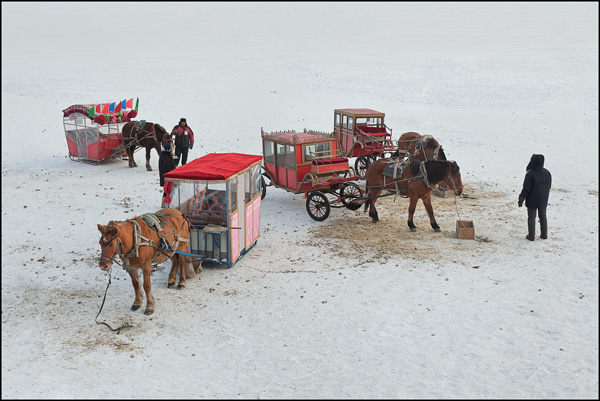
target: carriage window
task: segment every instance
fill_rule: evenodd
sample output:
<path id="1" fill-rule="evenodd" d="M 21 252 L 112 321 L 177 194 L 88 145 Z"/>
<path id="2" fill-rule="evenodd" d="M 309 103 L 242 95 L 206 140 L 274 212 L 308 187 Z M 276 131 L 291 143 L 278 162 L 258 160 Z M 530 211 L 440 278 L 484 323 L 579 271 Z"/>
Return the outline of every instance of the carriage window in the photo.
<path id="1" fill-rule="evenodd" d="M 263 141 L 263 146 L 264 158 L 265 162 L 267 162 L 273 164 L 275 163 L 274 148 L 274 143 L 271 141 Z"/>
<path id="2" fill-rule="evenodd" d="M 295 169 L 296 167 L 296 162 L 295 151 L 294 147 L 290 145 L 286 145 L 286 168 L 291 169 Z"/>
<path id="3" fill-rule="evenodd" d="M 252 168 L 251 196 L 253 200 L 262 190 L 261 185 L 261 172 L 260 165 L 257 165 Z"/>
<path id="4" fill-rule="evenodd" d="M 313 144 L 304 146 L 304 162 L 309 162 L 313 159 L 327 157 L 331 156 L 331 145 L 328 141 L 327 143 Z"/>
<path id="5" fill-rule="evenodd" d="M 340 125 L 340 115 L 339 113 L 335 113 L 335 117 L 334 122 L 335 127 L 339 127 Z"/>
<path id="6" fill-rule="evenodd" d="M 343 128 L 347 128 L 347 122 L 348 116 L 344 115 L 342 117 L 342 126 Z"/>
<path id="7" fill-rule="evenodd" d="M 352 117 L 348 117 L 348 124 L 347 128 L 350 130 L 353 130 L 353 124 L 354 118 Z"/>
<path id="8" fill-rule="evenodd" d="M 285 145 L 283 144 L 276 144 L 277 151 L 276 154 L 276 163 L 278 167 L 284 167 L 285 165 Z"/>
<path id="9" fill-rule="evenodd" d="M 244 203 L 246 204 L 250 202 L 252 198 L 251 197 L 251 188 L 252 184 L 251 179 L 251 170 L 249 169 L 244 172 L 244 187 L 245 191 L 244 195 Z"/>
<path id="10" fill-rule="evenodd" d="M 229 211 L 234 212 L 238 209 L 237 202 L 238 180 L 238 176 L 235 176 L 229 180 L 229 185 L 228 183 L 229 189 Z"/>

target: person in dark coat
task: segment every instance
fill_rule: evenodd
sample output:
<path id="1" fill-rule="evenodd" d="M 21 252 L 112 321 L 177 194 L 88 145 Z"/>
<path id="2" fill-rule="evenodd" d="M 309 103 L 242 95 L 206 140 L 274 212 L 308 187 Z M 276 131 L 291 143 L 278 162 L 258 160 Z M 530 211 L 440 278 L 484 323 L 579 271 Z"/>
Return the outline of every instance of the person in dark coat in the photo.
<path id="1" fill-rule="evenodd" d="M 161 155 L 159 159 L 159 170 L 160 186 L 164 187 L 165 184 L 164 175 L 177 167 L 177 163 L 178 157 L 175 155 L 173 153 L 170 140 L 169 142 L 164 142 L 162 146 L 162 150 Z M 163 190 L 163 199 L 161 207 L 167 207 L 165 203 L 166 194 Z"/>
<path id="2" fill-rule="evenodd" d="M 181 118 L 179 124 L 174 127 L 171 134 L 175 137 L 175 153 L 181 161 L 182 165 L 187 164 L 188 150 L 193 148 L 194 140 L 194 135 L 185 118 Z M 177 163 L 180 162 L 178 158 Z"/>
<path id="3" fill-rule="evenodd" d="M 521 208 L 524 201 L 528 212 L 528 235 L 525 237 L 532 242 L 535 238 L 535 223 L 536 213 L 539 218 L 541 233 L 540 238 L 547 239 L 548 232 L 546 212 L 552 180 L 551 174 L 548 170 L 544 168 L 544 156 L 540 154 L 533 154 L 527 167 L 526 168 L 527 172 L 524 181 L 522 190 L 520 194 L 518 204 Z"/>

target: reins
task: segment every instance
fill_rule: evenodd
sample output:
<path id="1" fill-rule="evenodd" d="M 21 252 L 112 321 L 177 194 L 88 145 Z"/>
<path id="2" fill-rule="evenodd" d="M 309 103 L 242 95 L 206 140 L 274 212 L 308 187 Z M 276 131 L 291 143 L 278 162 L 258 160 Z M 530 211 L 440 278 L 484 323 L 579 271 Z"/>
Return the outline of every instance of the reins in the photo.
<path id="1" fill-rule="evenodd" d="M 118 335 L 122 329 L 132 327 L 128 322 L 124 322 L 121 326 L 115 329 L 114 329 L 107 323 L 103 321 L 99 322 L 98 321 L 97 319 L 103 308 L 106 298 L 108 289 L 111 283 L 111 277 L 112 265 L 109 269 L 109 281 L 107 285 L 102 303 L 99 311 L 95 318 L 95 322 L 98 324 L 103 324 L 107 326 L 112 332 L 116 331 Z"/>

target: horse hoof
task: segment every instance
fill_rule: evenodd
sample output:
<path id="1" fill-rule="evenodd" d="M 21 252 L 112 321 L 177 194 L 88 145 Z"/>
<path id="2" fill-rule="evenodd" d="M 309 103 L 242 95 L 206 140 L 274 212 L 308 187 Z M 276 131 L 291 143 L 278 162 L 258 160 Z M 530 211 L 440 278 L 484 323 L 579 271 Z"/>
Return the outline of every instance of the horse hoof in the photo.
<path id="1" fill-rule="evenodd" d="M 146 309 L 144 313 L 144 314 L 148 316 L 153 314 L 154 310 L 152 309 Z"/>
<path id="2" fill-rule="evenodd" d="M 147 171 L 153 171 L 151 167 L 147 167 Z"/>
<path id="3" fill-rule="evenodd" d="M 410 228 L 411 233 L 412 232 L 416 232 L 418 230 L 415 228 Z"/>
<path id="4" fill-rule="evenodd" d="M 168 283 L 168 288 L 173 288 L 175 286 L 175 282 L 170 282 L 172 283 Z"/>
<path id="5" fill-rule="evenodd" d="M 139 305 L 133 304 L 131 308 L 132 311 L 134 311 L 138 310 L 141 306 L 141 304 Z"/>
<path id="6" fill-rule="evenodd" d="M 441 229 L 439 228 L 434 229 L 435 232 L 441 232 Z"/>
<path id="7" fill-rule="evenodd" d="M 178 287 L 179 290 L 181 290 L 185 288 L 185 285 L 181 284 L 179 284 Z"/>

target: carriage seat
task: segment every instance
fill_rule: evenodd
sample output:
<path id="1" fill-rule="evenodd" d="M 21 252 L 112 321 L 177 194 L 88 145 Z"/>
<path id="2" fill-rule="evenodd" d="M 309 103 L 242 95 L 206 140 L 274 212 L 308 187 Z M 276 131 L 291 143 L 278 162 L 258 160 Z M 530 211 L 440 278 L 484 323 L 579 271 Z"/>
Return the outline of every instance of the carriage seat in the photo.
<path id="1" fill-rule="evenodd" d="M 342 171 L 347 171 L 349 168 L 348 159 L 344 157 L 331 157 L 333 158 L 312 159 L 311 173 L 319 175 L 331 175 L 337 172 Z"/>
<path id="2" fill-rule="evenodd" d="M 334 158 L 314 159 L 312 161 L 313 164 L 318 165 L 323 165 L 332 164 L 343 163 L 348 162 L 348 159 L 343 157 L 336 157 Z"/>

